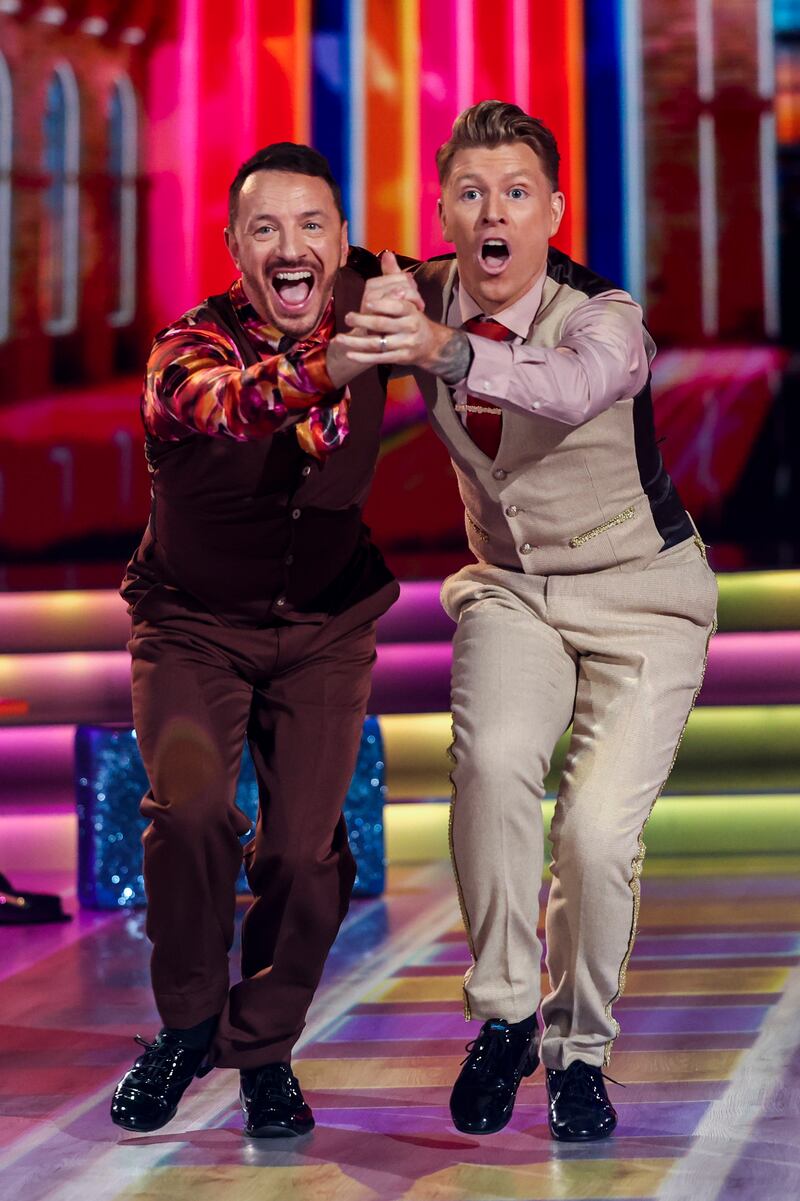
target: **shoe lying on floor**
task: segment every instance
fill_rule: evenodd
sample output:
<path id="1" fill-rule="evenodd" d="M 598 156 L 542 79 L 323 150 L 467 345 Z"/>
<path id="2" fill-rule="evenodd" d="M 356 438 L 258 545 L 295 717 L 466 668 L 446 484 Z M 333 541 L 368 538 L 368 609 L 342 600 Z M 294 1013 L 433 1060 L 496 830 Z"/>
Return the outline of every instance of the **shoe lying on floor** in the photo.
<path id="1" fill-rule="evenodd" d="M 64 913 L 60 896 L 53 894 L 19 892 L 4 875 L 0 872 L 0 924 L 9 925 L 23 925 L 71 921 L 71 915 Z"/>
<path id="2" fill-rule="evenodd" d="M 477 1038 L 467 1047 L 468 1053 L 451 1095 L 450 1108 L 453 1123 L 459 1131 L 472 1134 L 490 1134 L 500 1131 L 511 1118 L 518 1087 L 523 1077 L 532 1075 L 538 1065 L 538 1026 L 534 1015 L 521 1022 L 510 1024 L 500 1018 L 485 1021 Z"/>
<path id="3" fill-rule="evenodd" d="M 245 1134 L 258 1138 L 296 1137 L 310 1132 L 315 1124 L 312 1111 L 305 1101 L 298 1080 L 294 1075 L 289 1064 L 283 1063 L 266 1064 L 260 1068 L 241 1072 L 240 1099 L 245 1121 Z"/>
<path id="4" fill-rule="evenodd" d="M 207 1053 L 207 1042 L 198 1047 L 189 1046 L 172 1031 L 163 1028 L 151 1044 L 137 1035 L 135 1040 L 145 1049 L 116 1087 L 111 1104 L 111 1118 L 114 1123 L 128 1130 L 140 1132 L 151 1132 L 164 1126 L 174 1117 L 182 1096 L 194 1078 L 206 1075 L 212 1068 L 204 1063 Z"/>
<path id="5" fill-rule="evenodd" d="M 548 1070 L 546 1074 L 549 1102 L 548 1121 L 552 1136 L 559 1141 L 591 1141 L 605 1138 L 612 1134 L 617 1124 L 617 1115 L 608 1098 L 601 1069 L 579 1060 L 574 1060 L 565 1071 Z"/>

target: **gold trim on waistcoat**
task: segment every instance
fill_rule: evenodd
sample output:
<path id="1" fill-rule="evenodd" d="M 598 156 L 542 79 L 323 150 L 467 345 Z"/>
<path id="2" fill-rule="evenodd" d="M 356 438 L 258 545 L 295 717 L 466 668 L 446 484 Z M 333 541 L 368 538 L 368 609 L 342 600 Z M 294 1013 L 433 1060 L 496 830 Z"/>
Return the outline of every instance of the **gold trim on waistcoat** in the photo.
<path id="1" fill-rule="evenodd" d="M 613 1044 L 620 1033 L 619 1023 L 611 1016 L 611 1009 L 624 993 L 627 979 L 627 973 L 637 934 L 641 902 L 641 887 L 640 882 L 646 850 L 643 838 L 645 827 L 651 816 L 656 803 L 662 794 L 675 765 L 688 723 L 703 685 L 707 664 L 710 642 L 717 630 L 717 622 L 715 614 L 708 634 L 699 683 L 693 695 L 687 716 L 677 741 L 667 776 L 655 796 L 638 836 L 638 852 L 632 863 L 632 876 L 628 883 L 633 897 L 633 913 L 628 945 L 619 970 L 617 994 L 605 1006 L 605 1014 L 613 1022 L 615 1029 L 614 1036 L 605 1044 L 604 1059 L 604 1066 L 609 1066 Z M 694 540 L 707 564 L 706 548 L 699 535 Z"/>
<path id="2" fill-rule="evenodd" d="M 471 405 L 467 403 L 455 403 L 454 408 L 457 413 L 487 413 L 493 415 L 502 415 L 503 410 L 500 408 L 481 405 Z"/>
<path id="3" fill-rule="evenodd" d="M 614 517 L 591 529 L 570 539 L 569 544 L 570 548 L 578 548 L 588 541 L 613 528 L 631 519 L 635 516 L 635 511 L 634 507 L 629 507 Z"/>
<path id="4" fill-rule="evenodd" d="M 457 791 L 453 776 L 453 769 L 457 763 L 454 750 L 456 744 L 455 721 L 451 720 L 451 741 L 447 753 L 452 766 L 448 776 L 451 787 L 451 797 L 448 826 L 448 841 L 451 864 L 455 881 L 460 911 L 470 953 L 473 963 L 466 971 L 462 987 L 464 1016 L 466 1021 L 470 1021 L 472 1016 L 466 987 L 477 959 L 469 918 L 465 902 L 454 850 L 453 829 Z"/>
<path id="5" fill-rule="evenodd" d="M 488 542 L 490 541 L 490 536 L 474 519 L 469 512 L 469 511 L 465 509 L 465 514 L 468 522 L 481 541 Z"/>

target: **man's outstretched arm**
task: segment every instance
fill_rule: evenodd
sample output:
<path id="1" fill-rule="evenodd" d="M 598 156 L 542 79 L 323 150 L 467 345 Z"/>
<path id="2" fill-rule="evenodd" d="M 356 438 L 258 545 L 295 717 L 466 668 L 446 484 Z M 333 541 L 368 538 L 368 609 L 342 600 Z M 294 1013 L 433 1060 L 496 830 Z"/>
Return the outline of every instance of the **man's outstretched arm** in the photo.
<path id="1" fill-rule="evenodd" d="M 350 314 L 347 321 L 357 333 L 340 339 L 353 360 L 364 365 L 379 362 L 411 364 L 435 374 L 457 388 L 457 400 L 460 393 L 483 397 L 510 411 L 533 412 L 572 426 L 582 424 L 620 399 L 635 395 L 645 385 L 654 348 L 643 328 L 641 309 L 626 292 L 613 290 L 585 300 L 567 317 L 559 346 L 551 348 L 500 343 L 432 322 L 421 311 L 401 310 L 376 287 L 372 299 L 372 314 Z"/>
<path id="2" fill-rule="evenodd" d="M 345 383 L 365 368 L 345 362 L 341 351 L 333 356 L 332 372 L 328 363 L 330 343 L 323 339 L 311 339 L 286 355 L 275 354 L 250 367 L 243 364 L 236 346 L 220 331 L 179 322 L 157 337 L 148 360 L 142 409 L 145 427 L 151 434 L 165 440 L 180 440 L 189 432 L 247 440 L 265 437 L 306 416 L 314 406 L 331 406 L 343 400 Z"/>

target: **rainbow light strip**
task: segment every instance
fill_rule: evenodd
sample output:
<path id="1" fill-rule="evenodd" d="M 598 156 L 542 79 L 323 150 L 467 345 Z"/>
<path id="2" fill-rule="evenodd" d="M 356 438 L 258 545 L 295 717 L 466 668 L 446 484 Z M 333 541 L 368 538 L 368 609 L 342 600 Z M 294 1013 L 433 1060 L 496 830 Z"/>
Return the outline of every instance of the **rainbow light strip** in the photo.
<path id="1" fill-rule="evenodd" d="M 124 603 L 115 589 L 82 591 L 24 592 L 0 593 L 0 655 L 68 651 L 122 651 L 129 636 L 129 617 Z M 760 633 L 797 630 L 800 607 L 800 571 L 762 571 L 720 574 L 718 619 L 720 632 Z M 449 643 L 455 626 L 439 604 L 440 580 L 402 582 L 400 599 L 378 623 L 379 643 Z"/>
<path id="2" fill-rule="evenodd" d="M 514 100 L 553 126 L 560 144 L 569 209 L 555 244 L 580 260 L 586 250 L 586 174 L 584 160 L 584 42 L 582 0 L 347 0 L 285 0 L 280 5 L 241 0 L 226 8 L 203 0 L 178 0 L 175 36 L 158 43 L 149 61 L 146 113 L 150 133 L 147 170 L 148 260 L 152 329 L 228 284 L 232 268 L 220 234 L 226 221 L 225 188 L 241 162 L 261 146 L 282 139 L 314 144 L 328 157 L 342 188 L 354 243 L 424 257 L 450 249 L 442 241 L 436 207 L 439 191 L 434 156 L 458 113 L 476 100 L 493 97 Z"/>
<path id="3" fill-rule="evenodd" d="M 551 0 L 530 0 L 532 40 L 531 65 L 531 110 L 555 132 L 561 153 L 561 186 L 567 197 L 567 209 L 560 233 L 554 242 L 579 261 L 586 261 L 586 185 L 584 128 L 585 122 L 584 33 L 582 0 L 564 0 L 559 4 L 552 4 Z"/>
<path id="4" fill-rule="evenodd" d="M 24 724 L 131 722 L 130 661 L 126 651 L 95 651 L 0 655 L 0 695 L 28 701 L 31 711 Z M 711 643 L 706 679 L 699 702 L 701 706 L 800 705 L 800 632 L 777 632 L 719 634 Z M 451 648 L 448 642 L 379 644 L 368 710 L 374 713 L 445 713 L 450 703 Z"/>
<path id="5" fill-rule="evenodd" d="M 651 856 L 739 855 L 800 855 L 800 793 L 761 793 L 752 794 L 684 795 L 661 796 L 646 827 L 647 870 L 650 874 Z M 406 803 L 389 803 L 383 810 L 389 862 L 410 863 L 449 858 L 449 800 L 433 799 Z M 549 832 L 556 801 L 546 800 L 541 803 L 545 832 Z"/>
<path id="6" fill-rule="evenodd" d="M 569 197 L 568 214 L 557 244 L 580 259 L 586 252 L 586 174 L 584 166 L 584 54 L 582 0 L 553 5 L 545 0 L 318 0 L 308 35 L 312 101 L 311 132 L 313 143 L 326 155 L 342 184 L 353 240 L 378 250 L 386 245 L 408 254 L 428 256 L 448 249 L 441 239 L 436 209 L 439 192 L 434 156 L 460 110 L 479 99 L 495 97 L 518 101 L 554 127 L 562 152 L 564 188 Z M 303 32 L 296 22 L 293 35 L 302 41 Z"/>
<path id="7" fill-rule="evenodd" d="M 698 707 L 691 715 L 678 759 L 665 795 L 735 796 L 750 806 L 749 796 L 761 794 L 796 795 L 800 789 L 800 709 L 799 705 Z M 450 713 L 383 712 L 379 719 L 385 746 L 387 770 L 387 800 L 400 803 L 450 795 L 448 749 L 453 738 Z M 0 801 L 14 800 L 24 793 L 40 795 L 59 789 L 68 796 L 72 778 L 72 748 L 75 726 L 70 720 L 63 725 L 43 724 L 10 726 L 10 720 L 17 716 L 0 695 L 0 718 L 10 719 L 5 729 L 0 720 Z M 545 785 L 549 796 L 557 791 L 570 738 L 568 732 L 558 741 Z M 3 686 L 3 694 L 21 708 L 26 702 Z M 800 841 L 800 822 L 794 836 Z"/>
<path id="8" fill-rule="evenodd" d="M 305 143 L 311 137 L 311 67 L 310 62 L 311 0 L 285 0 L 279 5 L 243 3 L 241 7 L 248 16 L 249 32 L 252 37 L 253 69 L 259 84 L 256 92 L 255 139 L 253 147 L 284 139 Z M 243 46 L 243 58 L 248 54 Z"/>
<path id="9" fill-rule="evenodd" d="M 586 122 L 586 156 L 587 186 L 591 201 L 587 214 L 587 256 L 594 269 L 611 280 L 618 281 L 640 299 L 644 294 L 644 213 L 641 15 L 640 0 L 585 0 Z"/>

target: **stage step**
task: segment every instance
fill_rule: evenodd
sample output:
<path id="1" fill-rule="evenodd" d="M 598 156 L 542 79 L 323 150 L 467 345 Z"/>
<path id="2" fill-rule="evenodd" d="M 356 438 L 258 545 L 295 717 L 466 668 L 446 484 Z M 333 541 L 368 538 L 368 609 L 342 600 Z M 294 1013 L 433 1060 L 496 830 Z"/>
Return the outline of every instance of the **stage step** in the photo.
<path id="1" fill-rule="evenodd" d="M 774 795 L 770 794 L 697 796 L 687 795 L 663 796 L 656 804 L 643 834 L 648 856 L 672 856 L 708 854 L 800 854 L 800 793 Z M 385 814 L 388 853 L 391 862 L 415 862 L 448 858 L 450 802 L 441 801 L 387 806 Z M 547 799 L 542 804 L 545 829 L 549 830 L 555 802 Z"/>
<path id="2" fill-rule="evenodd" d="M 746 706 L 697 709 L 691 715 L 672 776 L 667 787 L 668 793 L 712 794 L 717 792 L 750 793 L 800 791 L 800 706 Z M 385 745 L 389 801 L 449 796 L 451 722 L 449 714 L 443 713 L 383 715 L 379 717 Z M 0 730 L 0 804 L 11 805 L 66 799 L 72 796 L 74 725 L 59 725 Z M 556 789 L 568 741 L 566 734 L 557 745 L 547 783 L 548 792 Z"/>
<path id="3" fill-rule="evenodd" d="M 0 654 L 115 651 L 123 650 L 130 635 L 130 620 L 125 603 L 115 591 L 79 591 L 10 593 L 0 594 Z M 441 585 L 438 581 L 416 581 L 402 584 L 399 599 L 379 622 L 379 640 L 385 642 L 424 642 L 450 640 L 455 625 L 441 607 L 439 596 Z"/>
<path id="4" fill-rule="evenodd" d="M 775 795 L 761 794 L 733 797 L 726 795 L 702 796 L 665 796 L 658 800 L 644 835 L 648 858 L 705 854 L 718 855 L 787 855 L 800 853 L 800 793 Z M 70 804 L 54 808 L 7 812 L 0 809 L 0 841 L 3 870 L 12 875 L 34 871 L 77 872 L 77 815 Z M 448 800 L 388 805 L 385 810 L 386 850 L 389 863 L 430 861 L 449 858 L 449 804 Z M 543 802 L 544 825 L 549 829 L 554 803 L 550 800 Z"/>
<path id="5" fill-rule="evenodd" d="M 800 705 L 697 708 L 691 714 L 672 774 L 666 787 L 666 794 L 727 792 L 731 793 L 800 792 Z M 385 749 L 389 800 L 450 796 L 449 773 L 452 765 L 448 753 L 452 738 L 450 714 L 427 714 L 387 715 L 381 718 Z M 569 740 L 568 732 L 557 745 L 545 787 L 551 795 L 556 792 Z M 795 818 L 800 827 L 800 810 Z"/>
<path id="6" fill-rule="evenodd" d="M 97 591 L 0 593 L 0 654 L 122 650 L 129 636 L 129 620 L 124 603 L 115 591 Z M 723 631 L 793 630 L 800 627 L 800 572 L 772 571 L 720 575 L 719 627 Z M 454 625 L 439 606 L 439 581 L 412 581 L 401 584 L 401 598 L 379 624 L 379 639 L 384 642 L 424 642 L 450 639 Z"/>
<path id="7" fill-rule="evenodd" d="M 130 662 L 126 651 L 0 655 L 0 695 L 27 703 L 27 712 L 3 718 L 3 725 L 131 723 Z M 800 703 L 800 632 L 781 632 L 720 634 L 712 642 L 700 705 L 775 705 Z M 451 650 L 449 642 L 380 644 L 368 711 L 380 714 L 445 711 L 449 708 Z"/>
<path id="8" fill-rule="evenodd" d="M 777 852 L 797 849 L 800 829 L 800 572 L 764 572 L 721 577 L 720 624 L 724 631 L 712 641 L 701 705 L 691 716 L 673 775 L 648 830 L 648 843 L 657 854 L 698 851 Z M 76 723 L 130 723 L 130 664 L 125 647 L 129 624 L 124 605 L 114 592 L 0 594 L 0 696 L 21 704 L 10 706 L 0 728 L 0 841 L 5 865 L 74 867 L 73 741 Z M 439 582 L 403 584 L 400 601 L 381 621 L 370 711 L 380 714 L 386 745 L 388 800 L 386 821 L 391 859 L 438 857 L 446 853 L 451 727 L 448 711 L 452 623 L 439 604 Z M 547 788 L 556 788 L 567 739 L 557 747 Z"/>

